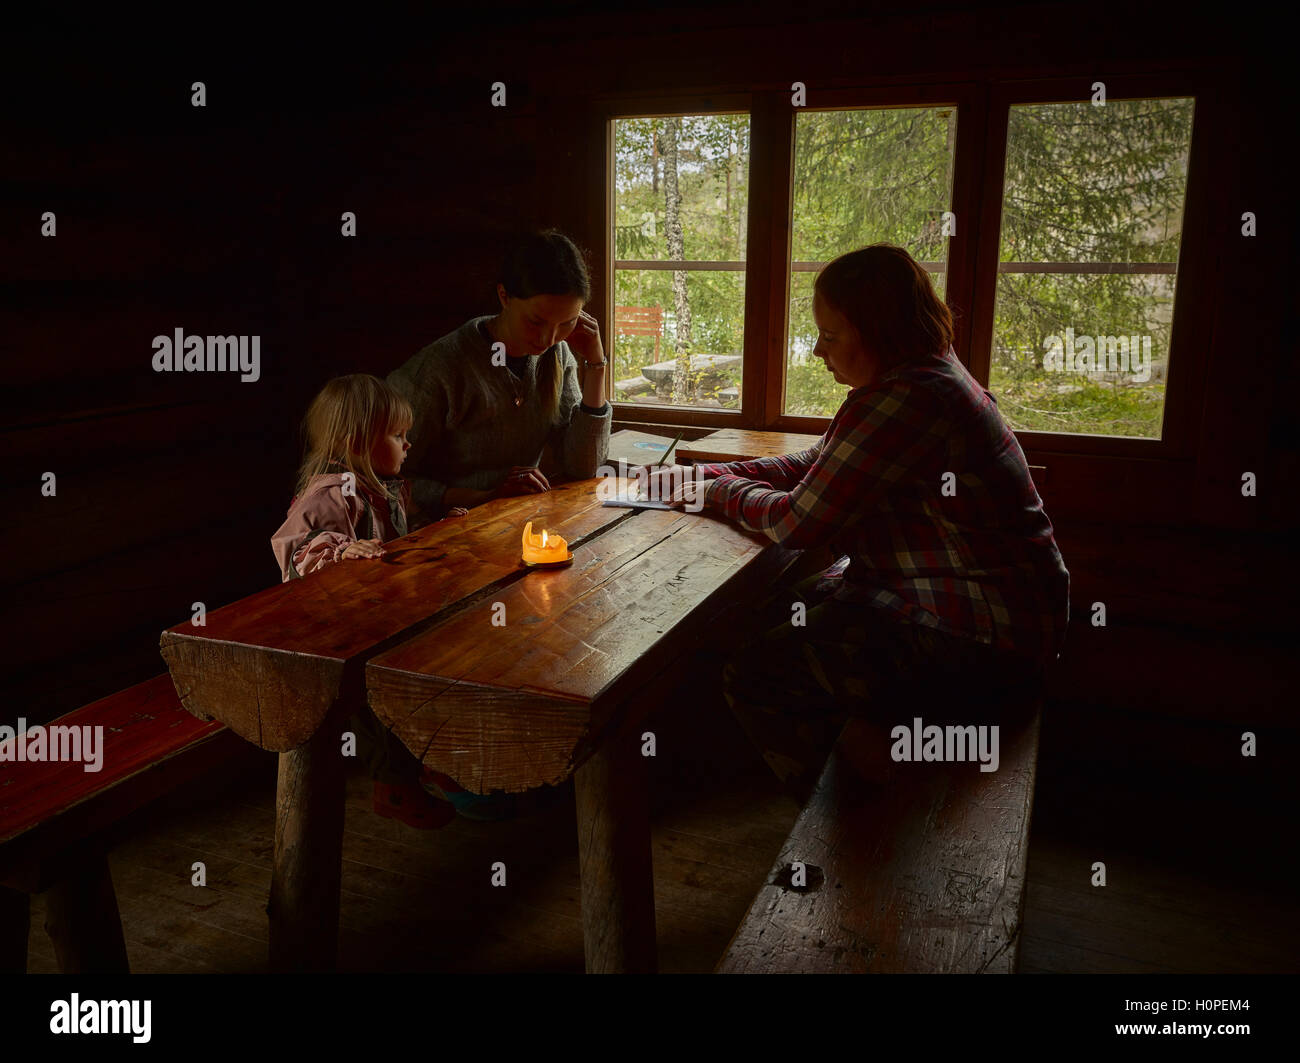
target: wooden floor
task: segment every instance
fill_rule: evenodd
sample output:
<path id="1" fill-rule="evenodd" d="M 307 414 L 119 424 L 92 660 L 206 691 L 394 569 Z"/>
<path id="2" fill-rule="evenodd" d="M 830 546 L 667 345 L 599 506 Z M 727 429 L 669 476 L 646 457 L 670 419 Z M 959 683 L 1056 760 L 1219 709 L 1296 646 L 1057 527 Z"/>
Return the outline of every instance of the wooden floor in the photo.
<path id="1" fill-rule="evenodd" d="M 1094 784 L 1085 768 L 1055 760 L 1046 727 L 1030 850 L 1022 972 L 1218 972 L 1295 970 L 1296 929 L 1290 870 L 1277 867 L 1275 852 L 1292 846 L 1290 831 L 1271 839 L 1269 824 L 1210 795 L 1203 808 L 1171 790 L 1147 794 L 1109 776 Z M 369 779 L 354 775 L 348 781 L 339 968 L 351 971 L 578 972 L 583 968 L 576 838 L 571 784 L 553 807 L 523 819 L 489 825 L 459 819 L 438 831 L 419 831 L 373 814 Z M 132 968 L 136 972 L 265 972 L 267 947 L 266 903 L 271 874 L 275 761 L 256 753 L 247 765 L 232 765 L 225 778 L 203 782 L 124 824 L 110 859 Z M 652 723 L 659 746 L 652 773 L 655 884 L 660 965 L 663 972 L 710 972 L 769 869 L 799 810 L 777 788 L 728 715 L 683 698 L 670 701 Z M 31 972 L 57 971 L 43 926 L 44 897 L 32 898 Z M 1108 885 L 1091 886 L 1093 861 L 1106 862 Z M 507 886 L 491 887 L 491 864 L 506 863 Z M 206 864 L 207 887 L 191 885 L 194 861 Z"/>

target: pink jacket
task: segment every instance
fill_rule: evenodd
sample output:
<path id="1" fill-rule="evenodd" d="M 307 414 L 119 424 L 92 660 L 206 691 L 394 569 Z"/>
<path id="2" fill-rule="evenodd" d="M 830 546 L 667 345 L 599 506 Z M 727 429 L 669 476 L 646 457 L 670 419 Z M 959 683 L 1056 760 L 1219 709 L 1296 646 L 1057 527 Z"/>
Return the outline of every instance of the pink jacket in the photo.
<path id="1" fill-rule="evenodd" d="M 388 480 L 391 494 L 385 499 L 374 496 L 357 484 L 354 494 L 343 494 L 343 473 L 329 473 L 314 476 L 302 495 L 294 499 L 285 521 L 270 541 L 282 574 L 282 583 L 338 562 L 347 545 L 362 539 L 379 539 L 384 542 L 408 533 L 401 480 Z"/>

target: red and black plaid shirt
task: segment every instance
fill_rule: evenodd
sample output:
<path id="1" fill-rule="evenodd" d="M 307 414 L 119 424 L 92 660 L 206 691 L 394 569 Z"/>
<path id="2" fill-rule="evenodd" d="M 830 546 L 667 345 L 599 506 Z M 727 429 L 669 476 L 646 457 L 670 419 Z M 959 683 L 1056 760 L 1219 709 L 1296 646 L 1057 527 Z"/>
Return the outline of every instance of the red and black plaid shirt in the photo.
<path id="1" fill-rule="evenodd" d="M 705 505 L 789 548 L 801 549 L 828 545 L 851 559 L 835 598 L 867 602 L 905 620 L 1045 661 L 1053 659 L 1061 647 L 1068 618 L 1068 575 L 1018 440 L 999 415 L 995 399 L 966 371 L 950 348 L 947 354 L 900 366 L 869 385 L 851 390 L 822 438 L 808 450 L 793 455 L 724 464 L 696 465 L 710 478 Z"/>

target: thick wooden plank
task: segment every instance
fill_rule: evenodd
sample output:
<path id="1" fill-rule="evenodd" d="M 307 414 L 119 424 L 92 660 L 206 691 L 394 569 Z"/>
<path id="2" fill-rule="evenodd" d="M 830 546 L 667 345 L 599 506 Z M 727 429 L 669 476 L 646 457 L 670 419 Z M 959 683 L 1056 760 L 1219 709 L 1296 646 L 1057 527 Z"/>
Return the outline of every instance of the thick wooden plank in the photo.
<path id="1" fill-rule="evenodd" d="M 219 724 L 199 722 L 180 708 L 170 677 L 162 675 L 66 715 L 45 726 L 47 742 L 49 728 L 102 728 L 101 769 L 90 772 L 82 761 L 18 761 L 19 747 L 33 735 L 21 735 L 0 744 L 0 758 L 10 762 L 0 794 L 0 843 L 7 842 L 41 822 L 128 779 L 153 761 L 181 750 L 222 729 Z"/>
<path id="2" fill-rule="evenodd" d="M 807 434 L 727 428 L 717 431 L 689 443 L 684 441 L 678 446 L 677 457 L 680 461 L 705 462 L 729 462 L 796 453 L 807 449 L 819 440 L 820 436 Z"/>
<path id="3" fill-rule="evenodd" d="M 195 775 L 233 756 L 239 740 L 218 723 L 203 723 L 181 709 L 169 676 L 163 675 L 58 719 L 56 725 L 104 727 L 102 770 L 88 773 L 82 762 L 26 762 L 6 764 L 4 784 L 0 788 L 0 878 L 28 890 L 43 889 L 49 876 L 61 873 L 55 864 L 43 869 L 38 866 L 43 860 L 116 821 Z"/>
<path id="4" fill-rule="evenodd" d="M 195 490 L 193 465 L 179 464 L 173 452 L 139 455 L 113 468 L 104 462 L 50 455 L 11 465 L 13 487 L 0 492 L 0 506 L 24 516 L 0 532 L 0 548 L 10 555 L 22 555 L 25 563 L 0 576 L 0 585 L 21 585 L 148 545 L 157 548 L 160 538 L 194 537 L 245 514 L 250 523 L 265 521 L 283 499 L 273 480 L 251 483 L 234 500 L 221 492 Z M 212 433 L 200 443 L 176 439 L 173 446 L 184 449 L 195 465 L 225 461 L 233 467 L 252 466 L 266 460 L 266 444 L 247 427 Z M 58 494 L 51 498 L 38 497 L 43 470 L 56 470 Z M 226 408 L 226 417 L 238 425 L 257 424 L 256 413 Z M 120 520 L 125 499 L 130 499 L 131 520 Z M 266 567 L 269 576 L 274 577 L 274 561 Z M 293 461 L 291 455 L 283 454 L 287 466 Z M 274 525 L 264 532 L 268 541 Z"/>
<path id="5" fill-rule="evenodd" d="M 985 774 L 973 763 L 896 763 L 890 760 L 890 728 L 858 719 L 849 724 L 772 871 L 718 967 L 720 973 L 827 972 L 1013 972 L 1022 908 L 1028 831 L 1037 754 L 1039 715 L 1027 721 L 1001 723 L 999 769 Z M 792 887 L 790 867 L 797 860 L 807 865 L 807 887 Z"/>
<path id="6" fill-rule="evenodd" d="M 298 747 L 311 736 L 343 689 L 344 669 L 442 611 L 494 585 L 507 583 L 524 575 L 520 559 L 522 530 L 526 522 L 558 532 L 574 544 L 627 517 L 629 511 L 602 506 L 595 494 L 595 480 L 560 485 L 545 493 L 500 500 L 471 510 L 468 516 L 434 524 L 387 544 L 387 555 L 381 562 L 347 562 L 277 586 L 209 614 L 204 628 L 183 624 L 162 633 L 161 648 L 186 708 L 201 718 L 219 718 L 242 737 L 264 749 L 282 752 Z"/>
<path id="7" fill-rule="evenodd" d="M 135 646 L 151 644 L 162 625 L 189 619 L 192 603 L 201 600 L 209 609 L 262 589 L 279 577 L 270 548 L 266 516 L 253 513 L 185 535 L 159 538 L 79 568 L 68 569 L 25 582 L 9 600 L 21 597 L 22 605 L 0 612 L 0 640 L 23 647 L 22 658 L 11 662 L 20 683 L 30 681 L 35 693 L 58 683 L 61 673 L 82 670 L 82 659 L 106 648 L 124 649 L 124 635 L 134 639 L 149 632 L 148 643 L 142 638 Z M 69 653 L 69 618 L 76 617 L 76 653 Z M 36 697 L 34 708 L 48 719 L 59 713 L 46 711 L 44 697 Z M 151 671 L 156 670 L 158 659 L 150 646 Z M 183 558 L 183 578 L 176 570 Z M 28 711 L 28 718 L 39 718 L 37 711 Z"/>
<path id="8" fill-rule="evenodd" d="M 647 510 L 576 550 L 572 567 L 536 572 L 370 661 L 366 672 L 371 709 L 429 767 L 448 774 L 473 792 L 514 791 L 561 782 L 589 755 L 616 705 L 696 641 L 708 639 L 708 619 L 730 599 L 758 585 L 788 554 L 766 539 L 708 515 Z M 500 604 L 504 608 L 505 626 L 494 625 Z"/>

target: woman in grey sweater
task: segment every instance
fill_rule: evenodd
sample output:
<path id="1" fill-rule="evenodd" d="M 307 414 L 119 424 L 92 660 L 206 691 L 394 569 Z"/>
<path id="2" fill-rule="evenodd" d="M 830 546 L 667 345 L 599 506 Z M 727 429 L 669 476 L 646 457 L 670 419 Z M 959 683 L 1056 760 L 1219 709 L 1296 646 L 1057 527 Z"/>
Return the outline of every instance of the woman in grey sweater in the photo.
<path id="1" fill-rule="evenodd" d="M 592 295 L 587 269 L 575 245 L 559 232 L 550 229 L 518 240 L 505 258 L 497 288 L 500 310 L 495 316 L 477 317 L 426 347 L 388 376 L 388 382 L 411 402 L 415 414 L 404 475 L 410 481 L 413 506 L 423 521 L 439 519 L 453 506 L 473 507 L 494 498 L 548 490 L 550 485 L 538 466 L 547 441 L 563 474 L 574 479 L 592 478 L 606 459 L 613 409 L 604 398 L 605 357 L 596 319 L 581 309 Z"/>

